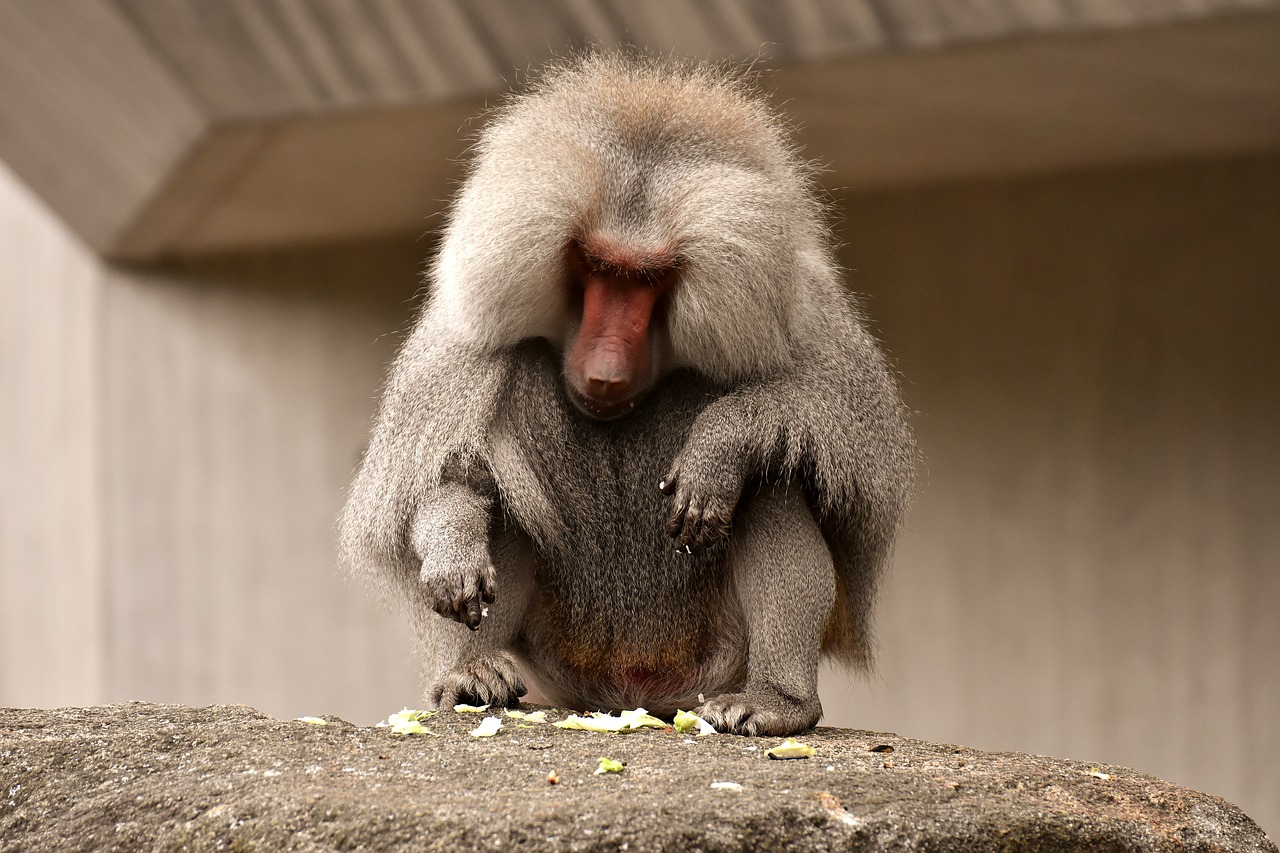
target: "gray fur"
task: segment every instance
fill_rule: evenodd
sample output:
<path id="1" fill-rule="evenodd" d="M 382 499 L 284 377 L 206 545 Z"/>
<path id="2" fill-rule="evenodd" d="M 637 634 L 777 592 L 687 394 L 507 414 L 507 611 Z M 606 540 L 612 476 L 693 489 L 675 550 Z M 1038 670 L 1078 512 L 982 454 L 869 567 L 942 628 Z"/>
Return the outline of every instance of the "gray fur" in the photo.
<path id="1" fill-rule="evenodd" d="M 582 708 L 646 707 L 665 713 L 709 697 L 703 715 L 728 731 L 785 734 L 811 727 L 820 716 L 815 677 L 820 651 L 862 668 L 871 665 L 870 616 L 876 585 L 910 494 L 914 446 L 892 375 L 832 262 L 822 208 L 780 122 L 740 80 L 706 67 L 596 54 L 554 69 L 495 116 L 482 136 L 431 273 L 432 294 L 390 374 L 378 420 L 341 521 L 344 559 L 353 571 L 408 608 L 422 645 L 428 702 L 516 702 L 528 676 L 550 700 Z M 594 421 L 569 404 L 560 362 L 577 329 L 565 292 L 564 246 L 588 230 L 639 243 L 679 244 L 684 267 L 653 341 L 659 380 L 635 412 L 617 421 Z"/>

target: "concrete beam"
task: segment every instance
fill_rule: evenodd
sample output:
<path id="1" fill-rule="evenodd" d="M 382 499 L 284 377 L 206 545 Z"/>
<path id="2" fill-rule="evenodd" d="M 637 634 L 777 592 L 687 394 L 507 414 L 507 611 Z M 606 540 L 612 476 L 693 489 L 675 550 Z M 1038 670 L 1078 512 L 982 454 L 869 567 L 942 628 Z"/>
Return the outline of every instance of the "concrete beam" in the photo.
<path id="1" fill-rule="evenodd" d="M 707 58 L 757 58 L 780 69 L 765 80 L 803 127 L 808 154 L 835 166 L 826 179 L 835 187 L 896 185 L 1280 147 L 1280 0 L 1120 0 L 1080 3 L 1058 0 L 957 4 L 941 0 L 803 0 L 774 4 L 679 0 L 625 5 L 599 0 L 564 3 L 515 3 L 508 0 L 251 0 L 210 4 L 194 0 L 71 0 L 0 4 L 0 157 L 98 252 L 115 259 L 135 261 L 430 230 L 455 177 L 469 118 L 525 68 L 578 45 L 635 43 Z"/>

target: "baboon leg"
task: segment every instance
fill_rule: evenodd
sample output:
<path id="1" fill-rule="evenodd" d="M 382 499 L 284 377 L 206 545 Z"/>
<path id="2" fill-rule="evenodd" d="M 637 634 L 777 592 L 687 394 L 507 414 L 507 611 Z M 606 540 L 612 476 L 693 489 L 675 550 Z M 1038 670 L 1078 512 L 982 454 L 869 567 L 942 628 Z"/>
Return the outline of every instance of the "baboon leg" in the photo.
<path id="1" fill-rule="evenodd" d="M 510 531 L 500 535 L 490 548 L 497 579 L 497 595 L 477 629 L 473 631 L 461 623 L 425 609 L 415 617 L 425 688 L 424 700 L 430 708 L 449 708 L 458 703 L 514 707 L 528 689 L 511 649 L 523 623 L 532 587 L 532 550 L 524 538 Z"/>
<path id="2" fill-rule="evenodd" d="M 748 624 L 747 680 L 740 691 L 710 698 L 702 707 L 700 714 L 720 731 L 750 735 L 790 735 L 813 728 L 823 713 L 816 688 L 822 634 L 835 600 L 835 572 L 831 552 L 801 490 L 795 487 L 780 485 L 766 488 L 746 501 L 732 535 L 729 559 L 735 591 Z"/>

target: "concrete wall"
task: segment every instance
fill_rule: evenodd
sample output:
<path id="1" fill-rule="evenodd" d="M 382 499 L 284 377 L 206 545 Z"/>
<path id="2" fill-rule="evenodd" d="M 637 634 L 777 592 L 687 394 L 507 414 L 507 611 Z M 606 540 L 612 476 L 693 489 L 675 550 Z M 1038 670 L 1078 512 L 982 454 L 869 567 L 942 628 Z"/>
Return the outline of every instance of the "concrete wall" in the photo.
<path id="1" fill-rule="evenodd" d="M 382 375 L 406 324 L 424 247 L 407 240 L 295 255 L 253 256 L 152 272 L 114 270 L 105 283 L 102 382 L 103 556 L 109 581 L 105 602 L 108 696 L 192 702 L 237 701 L 290 717 L 326 708 L 369 724 L 418 697 L 406 627 L 337 573 L 335 521 L 365 442 Z"/>
<path id="2" fill-rule="evenodd" d="M 100 644 L 104 618 L 97 466 L 98 387 L 95 369 L 100 349 L 101 267 L 67 233 L 64 226 L 0 163 L 0 704 L 46 705 L 100 700 L 105 690 Z"/>
<path id="3" fill-rule="evenodd" d="M 1280 828 L 1280 783 L 1271 763 L 1280 746 L 1272 718 L 1280 703 L 1280 572 L 1280 442 L 1280 295 L 1280 158 L 1269 157 L 857 196 L 844 200 L 849 274 L 905 376 L 928 469 L 880 611 L 881 673 L 872 684 L 825 679 L 827 721 L 991 748 L 1031 750 L 1131 765 L 1235 800 L 1274 833 Z M 381 373 L 409 316 L 423 244 L 412 239 L 146 271 L 102 266 L 6 173 L 0 175 L 0 704 L 41 705 L 123 699 L 245 702 L 282 716 L 331 711 L 365 724 L 415 699 L 404 628 L 335 575 L 333 521 L 366 433 Z"/>
<path id="4" fill-rule="evenodd" d="M 0 172 L 0 598 L 0 704 L 46 706 L 135 699 L 196 703 L 244 701 L 285 717 L 325 709 L 368 723 L 417 695 L 406 627 L 337 576 L 334 522 L 363 446 L 383 370 L 407 321 L 425 247 L 411 239 L 301 254 L 261 256 L 148 271 L 104 266 L 6 172 Z"/>
<path id="5" fill-rule="evenodd" d="M 1274 834 L 1280 831 L 1280 727 L 1275 726 L 1280 699 L 1280 335 L 1280 157 L 854 197 L 846 201 L 847 264 L 903 373 L 926 463 L 920 493 L 880 610 L 881 676 L 871 685 L 825 684 L 828 720 L 992 748 L 1022 750 L 1126 764 L 1236 800 Z"/>

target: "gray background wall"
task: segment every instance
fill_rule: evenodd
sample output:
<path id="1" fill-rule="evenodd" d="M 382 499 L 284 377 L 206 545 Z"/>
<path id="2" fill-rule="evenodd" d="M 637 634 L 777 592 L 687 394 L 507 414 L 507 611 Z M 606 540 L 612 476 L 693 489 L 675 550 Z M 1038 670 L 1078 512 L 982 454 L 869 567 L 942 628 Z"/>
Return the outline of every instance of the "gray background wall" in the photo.
<path id="1" fill-rule="evenodd" d="M 900 546 L 881 612 L 881 679 L 867 688 L 827 686 L 826 703 L 832 719 L 950 741 L 1125 763 L 1239 800 L 1273 833 L 1280 827 L 1280 726 L 1280 616 L 1280 249 L 1280 159 L 1273 157 L 1176 165 L 848 198 L 849 280 L 871 294 L 868 305 L 904 374 L 925 461 L 921 493 Z"/>

